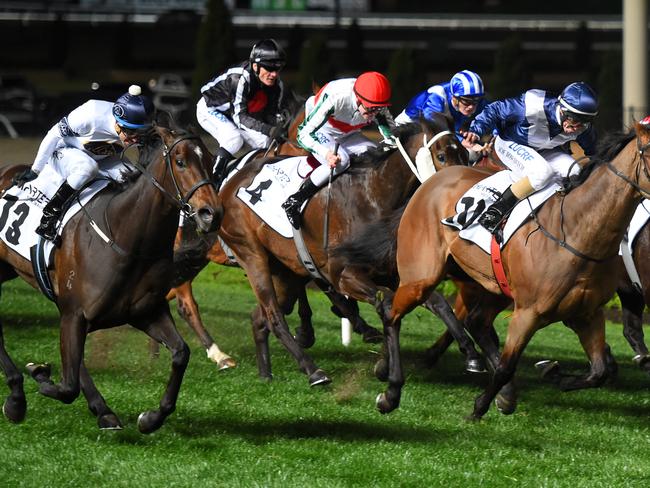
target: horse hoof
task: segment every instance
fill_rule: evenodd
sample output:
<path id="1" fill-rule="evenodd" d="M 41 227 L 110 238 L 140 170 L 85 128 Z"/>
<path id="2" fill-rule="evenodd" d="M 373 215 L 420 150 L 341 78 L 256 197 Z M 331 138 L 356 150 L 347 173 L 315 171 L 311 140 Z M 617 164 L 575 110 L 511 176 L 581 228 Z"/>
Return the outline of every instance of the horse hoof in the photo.
<path id="1" fill-rule="evenodd" d="M 26 365 L 26 369 L 32 378 L 37 380 L 39 376 L 44 376 L 48 378 L 51 376 L 51 365 L 46 363 L 39 364 L 31 363 L 31 362 Z"/>
<path id="2" fill-rule="evenodd" d="M 222 360 L 217 363 L 218 369 L 220 371 L 235 368 L 237 364 L 236 363 L 232 358 L 227 358 Z"/>
<path id="3" fill-rule="evenodd" d="M 164 420 L 160 412 L 152 411 L 148 411 L 146 412 L 142 412 L 138 417 L 137 422 L 138 430 L 143 434 L 149 434 L 154 432 L 159 429 L 162 425 Z"/>
<path id="4" fill-rule="evenodd" d="M 386 393 L 379 393 L 376 398 L 376 406 L 380 413 L 387 414 L 393 411 L 396 407 L 389 402 Z"/>
<path id="5" fill-rule="evenodd" d="M 363 333 L 363 342 L 366 343 L 379 343 L 383 341 L 383 334 L 379 331 L 377 329 L 371 328 L 370 329 Z"/>
<path id="6" fill-rule="evenodd" d="M 315 338 L 314 334 L 304 333 L 298 328 L 294 337 L 299 346 L 304 349 L 308 349 L 312 347 L 315 343 Z"/>
<path id="7" fill-rule="evenodd" d="M 466 371 L 473 373 L 486 373 L 487 371 L 485 364 L 482 358 L 475 358 L 473 359 L 468 359 L 466 362 Z"/>
<path id="8" fill-rule="evenodd" d="M 309 376 L 309 383 L 311 387 L 315 386 L 326 385 L 331 383 L 331 379 L 321 369 L 317 369 L 316 371 Z"/>
<path id="9" fill-rule="evenodd" d="M 101 430 L 122 430 L 123 426 L 118 418 L 115 414 L 111 413 L 112 414 L 106 414 L 98 417 L 98 425 Z"/>
<path id="10" fill-rule="evenodd" d="M 465 420 L 468 422 L 476 423 L 481 421 L 482 417 L 473 413 L 465 417 Z"/>
<path id="11" fill-rule="evenodd" d="M 386 360 L 382 358 L 378 360 L 375 364 L 373 371 L 375 376 L 379 381 L 386 382 L 388 379 L 388 364 Z"/>
<path id="12" fill-rule="evenodd" d="M 516 400 L 512 401 L 498 393 L 495 399 L 495 404 L 500 413 L 506 415 L 510 415 L 514 413 L 516 409 L 517 404 Z"/>
<path id="13" fill-rule="evenodd" d="M 16 399 L 8 396 L 3 405 L 2 411 L 5 417 L 10 421 L 14 423 L 20 423 L 25 419 L 27 407 L 26 401 L 24 398 L 20 399 Z"/>
<path id="14" fill-rule="evenodd" d="M 542 379 L 546 379 L 550 378 L 558 373 L 559 367 L 559 362 L 550 360 L 541 360 L 534 364 L 535 368 L 540 372 L 540 376 Z"/>

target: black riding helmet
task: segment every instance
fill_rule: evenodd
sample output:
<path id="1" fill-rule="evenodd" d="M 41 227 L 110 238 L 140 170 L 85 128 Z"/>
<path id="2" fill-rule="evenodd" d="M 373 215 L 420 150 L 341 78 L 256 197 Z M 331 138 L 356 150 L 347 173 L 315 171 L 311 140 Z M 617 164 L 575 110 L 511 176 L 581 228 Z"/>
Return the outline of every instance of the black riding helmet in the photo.
<path id="1" fill-rule="evenodd" d="M 282 69 L 286 63 L 286 54 L 280 45 L 274 39 L 265 39 L 256 43 L 253 47 L 250 54 L 249 59 L 252 68 L 253 63 L 258 63 L 258 70 L 256 74 L 259 74 L 259 67 L 263 67 L 270 71 L 277 71 Z"/>

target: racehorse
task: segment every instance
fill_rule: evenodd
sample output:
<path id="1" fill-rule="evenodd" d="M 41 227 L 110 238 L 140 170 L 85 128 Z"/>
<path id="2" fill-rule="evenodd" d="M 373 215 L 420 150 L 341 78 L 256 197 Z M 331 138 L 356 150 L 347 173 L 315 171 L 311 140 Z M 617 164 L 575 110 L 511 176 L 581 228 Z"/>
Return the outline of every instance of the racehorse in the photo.
<path id="1" fill-rule="evenodd" d="M 248 186 L 261 167 L 269 161 L 253 161 L 232 177 L 220 191 L 226 213 L 219 234 L 232 251 L 246 272 L 259 304 L 253 313 L 253 326 L 259 373 L 263 378 L 272 378 L 268 342 L 269 331 L 273 331 L 287 350 L 292 354 L 308 377 L 311 385 L 323 384 L 331 380 L 318 368 L 290 334 L 284 315 L 291 310 L 300 290 L 310 278 L 297 255 L 294 242 L 281 237 L 269 227 L 236 196 L 239 188 Z M 375 220 L 403 204 L 420 184 L 407 165 L 402 155 L 394 149 L 385 150 L 381 149 L 369 151 L 353 162 L 349 170 L 341 175 L 332 183 L 329 213 L 329 242 L 333 247 L 362 224 Z M 442 115 L 433 122 L 425 122 L 400 128 L 398 135 L 408 156 L 413 159 L 425 140 L 433 142 L 428 149 L 437 167 L 466 162 L 466 153 L 461 147 L 447 119 Z M 330 263 L 328 253 L 323 247 L 323 224 L 327 196 L 325 191 L 320 191 L 306 206 L 302 235 L 316 265 L 334 285 L 339 279 L 329 275 Z M 354 305 L 328 290 L 328 295 L 347 318 L 355 315 Z"/>
<path id="2" fill-rule="evenodd" d="M 112 183 L 104 189 L 67 223 L 63 230 L 61 247 L 54 251 L 53 268 L 49 271 L 57 307 L 60 313 L 61 382 L 56 384 L 51 380 L 49 366 L 31 365 L 28 369 L 39 385 L 39 393 L 66 403 L 74 401 L 82 390 L 101 428 L 121 428 L 121 421 L 110 409 L 95 386 L 83 361 L 84 346 L 87 333 L 128 323 L 165 345 L 171 351 L 171 373 L 158 409 L 143 412 L 138 419 L 138 428 L 143 433 L 150 433 L 158 429 L 174 410 L 190 351 L 175 327 L 165 296 L 170 287 L 173 246 L 180 211 L 193 220 L 202 232 L 215 231 L 223 218 L 223 206 L 205 168 L 209 165 L 209 151 L 197 136 L 175 129 L 158 126 L 139 148 L 138 164 L 125 162 L 125 183 Z M 20 422 L 26 416 L 26 403 L 22 375 L 9 356 L 0 333 L 0 362 L 11 392 L 4 402 L 3 412 L 11 422 Z M 19 276 L 33 286 L 37 284 L 31 263 L 0 241 L 0 283 Z M 2 226 L 14 226 L 27 209 L 26 203 L 4 199 L 2 203 Z M 9 166 L 0 173 L 0 188 L 7 188 L 18 168 Z M 98 227 L 108 239 L 107 243 L 92 227 Z"/>
<path id="3" fill-rule="evenodd" d="M 576 332 L 592 365 L 588 375 L 575 378 L 569 387 L 595 387 L 601 385 L 611 371 L 611 356 L 605 342 L 604 305 L 614 293 L 621 270 L 618 261 L 618 248 L 637 205 L 650 188 L 649 162 L 645 152 L 650 145 L 650 119 L 646 119 L 629 133 L 606 139 L 600 153 L 581 172 L 582 185 L 565 194 L 555 194 L 539 211 L 533 220 L 522 225 L 502 250 L 502 260 L 514 301 L 514 308 L 502 353 L 490 382 L 482 394 L 476 400 L 470 419 L 479 419 L 488 411 L 490 403 L 505 384 L 512 380 L 520 356 L 534 333 L 552 322 L 562 321 Z M 472 243 L 460 239 L 456 231 L 441 224 L 441 220 L 454 214 L 456 202 L 475 183 L 485 176 L 484 172 L 472 168 L 452 167 L 433 176 L 416 193 L 410 201 L 400 221 L 397 240 L 397 263 L 400 281 L 397 291 L 383 302 L 388 318 L 384 323 L 385 350 L 388 355 L 388 387 L 377 399 L 377 406 L 383 414 L 398 408 L 404 382 L 399 349 L 399 333 L 401 318 L 426 299 L 438 283 L 448 275 L 471 279 L 489 293 L 499 295 L 501 291 L 492 271 L 490 257 Z"/>

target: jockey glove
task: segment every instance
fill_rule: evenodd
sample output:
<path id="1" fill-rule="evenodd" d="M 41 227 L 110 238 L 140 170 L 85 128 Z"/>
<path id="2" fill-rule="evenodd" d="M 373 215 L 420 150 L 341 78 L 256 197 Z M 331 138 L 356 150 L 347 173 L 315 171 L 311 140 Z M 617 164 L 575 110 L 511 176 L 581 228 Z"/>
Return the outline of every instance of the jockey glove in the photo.
<path id="1" fill-rule="evenodd" d="M 279 126 L 274 126 L 269 133 L 269 137 L 271 140 L 275 140 L 279 143 L 283 142 L 286 138 L 284 129 L 282 126 L 278 125 Z"/>

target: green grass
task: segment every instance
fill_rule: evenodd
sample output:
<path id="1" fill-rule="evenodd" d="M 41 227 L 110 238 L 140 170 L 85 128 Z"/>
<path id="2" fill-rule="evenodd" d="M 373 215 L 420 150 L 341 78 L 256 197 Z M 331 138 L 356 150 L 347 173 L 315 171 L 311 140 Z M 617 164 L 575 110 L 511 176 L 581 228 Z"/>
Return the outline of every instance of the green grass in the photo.
<path id="1" fill-rule="evenodd" d="M 332 386 L 310 389 L 307 380 L 275 338 L 271 338 L 274 381 L 268 384 L 258 380 L 249 317 L 255 301 L 242 272 L 210 265 L 195 283 L 195 290 L 207 325 L 221 347 L 239 362 L 235 370 L 218 372 L 185 324 L 177 319 L 179 328 L 193 352 L 176 411 L 157 433 L 142 436 L 135 425 L 139 412 L 156 407 L 169 372 L 169 354 L 163 350 L 158 360 L 149 359 L 147 337 L 127 327 L 91 334 L 85 351 L 89 368 L 105 398 L 126 425 L 124 431 L 100 432 L 81 398 L 68 406 L 38 395 L 35 383 L 27 377 L 28 417 L 18 426 L 0 418 L 0 486 L 140 486 L 153 487 L 188 486 L 269 487 L 426 486 L 571 486 L 647 486 L 650 482 L 649 378 L 631 363 L 631 351 L 623 339 L 620 324 L 608 324 L 608 339 L 619 362 L 619 378 L 601 389 L 561 393 L 538 379 L 532 363 L 549 356 L 578 371 L 587 364 L 575 334 L 556 324 L 536 334 L 519 367 L 520 404 L 514 416 L 502 416 L 493 407 L 479 424 L 464 421 L 487 377 L 463 373 L 463 360 L 454 346 L 434 370 L 422 367 L 423 351 L 442 330 L 441 323 L 420 309 L 408 316 L 401 330 L 406 382 L 400 409 L 384 417 L 375 410 L 374 398 L 384 387 L 371 373 L 379 346 L 363 344 L 356 336 L 348 349 L 340 345 L 339 325 L 321 294 L 310 292 L 318 341 L 309 353 L 333 379 Z M 18 279 L 4 286 L 1 305 L 6 345 L 18 365 L 31 361 L 50 361 L 57 379 L 60 371 L 56 308 Z M 369 307 L 362 307 L 363 315 L 376 326 L 377 317 Z M 501 318 L 497 329 L 504 336 L 506 319 Z M 294 328 L 298 320 L 292 316 L 289 323 Z"/>

